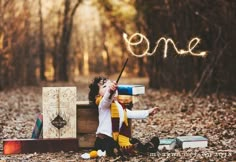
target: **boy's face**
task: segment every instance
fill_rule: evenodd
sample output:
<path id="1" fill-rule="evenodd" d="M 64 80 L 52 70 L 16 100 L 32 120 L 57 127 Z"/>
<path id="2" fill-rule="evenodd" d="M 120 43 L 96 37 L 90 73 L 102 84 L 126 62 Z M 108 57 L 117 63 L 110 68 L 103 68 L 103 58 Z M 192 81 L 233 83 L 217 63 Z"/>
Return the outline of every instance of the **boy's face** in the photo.
<path id="1" fill-rule="evenodd" d="M 107 79 L 108 80 L 102 80 L 98 83 L 99 89 L 99 94 L 100 96 L 104 96 L 105 93 L 108 89 L 109 91 L 110 85 L 112 82 L 111 81 Z M 116 90 L 115 96 L 115 98 L 118 94 Z"/>

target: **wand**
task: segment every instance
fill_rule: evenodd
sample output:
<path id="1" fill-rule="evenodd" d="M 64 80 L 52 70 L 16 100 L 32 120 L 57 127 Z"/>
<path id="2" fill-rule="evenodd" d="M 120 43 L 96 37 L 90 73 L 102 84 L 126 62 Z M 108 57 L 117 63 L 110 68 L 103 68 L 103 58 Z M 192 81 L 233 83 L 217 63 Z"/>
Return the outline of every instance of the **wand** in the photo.
<path id="1" fill-rule="evenodd" d="M 121 76 L 128 61 L 128 58 L 127 58 L 120 73 L 116 81 L 117 85 Z M 111 91 L 110 94 L 109 98 L 110 100 L 115 91 Z"/>

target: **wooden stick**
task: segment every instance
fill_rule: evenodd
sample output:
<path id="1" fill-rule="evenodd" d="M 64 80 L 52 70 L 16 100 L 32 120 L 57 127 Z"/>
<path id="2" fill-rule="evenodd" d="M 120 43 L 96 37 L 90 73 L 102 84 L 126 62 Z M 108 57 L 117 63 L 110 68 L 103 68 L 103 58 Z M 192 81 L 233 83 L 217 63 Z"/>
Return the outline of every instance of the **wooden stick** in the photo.
<path id="1" fill-rule="evenodd" d="M 125 68 L 128 61 L 128 57 L 125 62 L 119 75 L 116 81 L 117 85 L 118 83 L 120 78 L 124 70 L 124 68 Z M 109 99 L 111 99 L 111 98 L 114 93 L 114 91 L 111 91 L 110 94 Z"/>

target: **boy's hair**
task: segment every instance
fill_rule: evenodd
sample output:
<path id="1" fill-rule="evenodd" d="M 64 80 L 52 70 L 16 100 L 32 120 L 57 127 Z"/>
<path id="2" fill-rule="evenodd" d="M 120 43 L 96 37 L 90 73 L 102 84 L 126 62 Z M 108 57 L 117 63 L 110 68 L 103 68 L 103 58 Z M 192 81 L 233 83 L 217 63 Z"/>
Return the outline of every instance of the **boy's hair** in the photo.
<path id="1" fill-rule="evenodd" d="M 99 93 L 99 89 L 98 82 L 99 84 L 102 79 L 103 81 L 107 80 L 107 78 L 99 76 L 100 77 L 95 77 L 93 81 L 89 86 L 90 91 L 89 92 L 88 97 L 89 101 L 93 103 L 94 105 L 95 103 L 96 97 Z"/>

